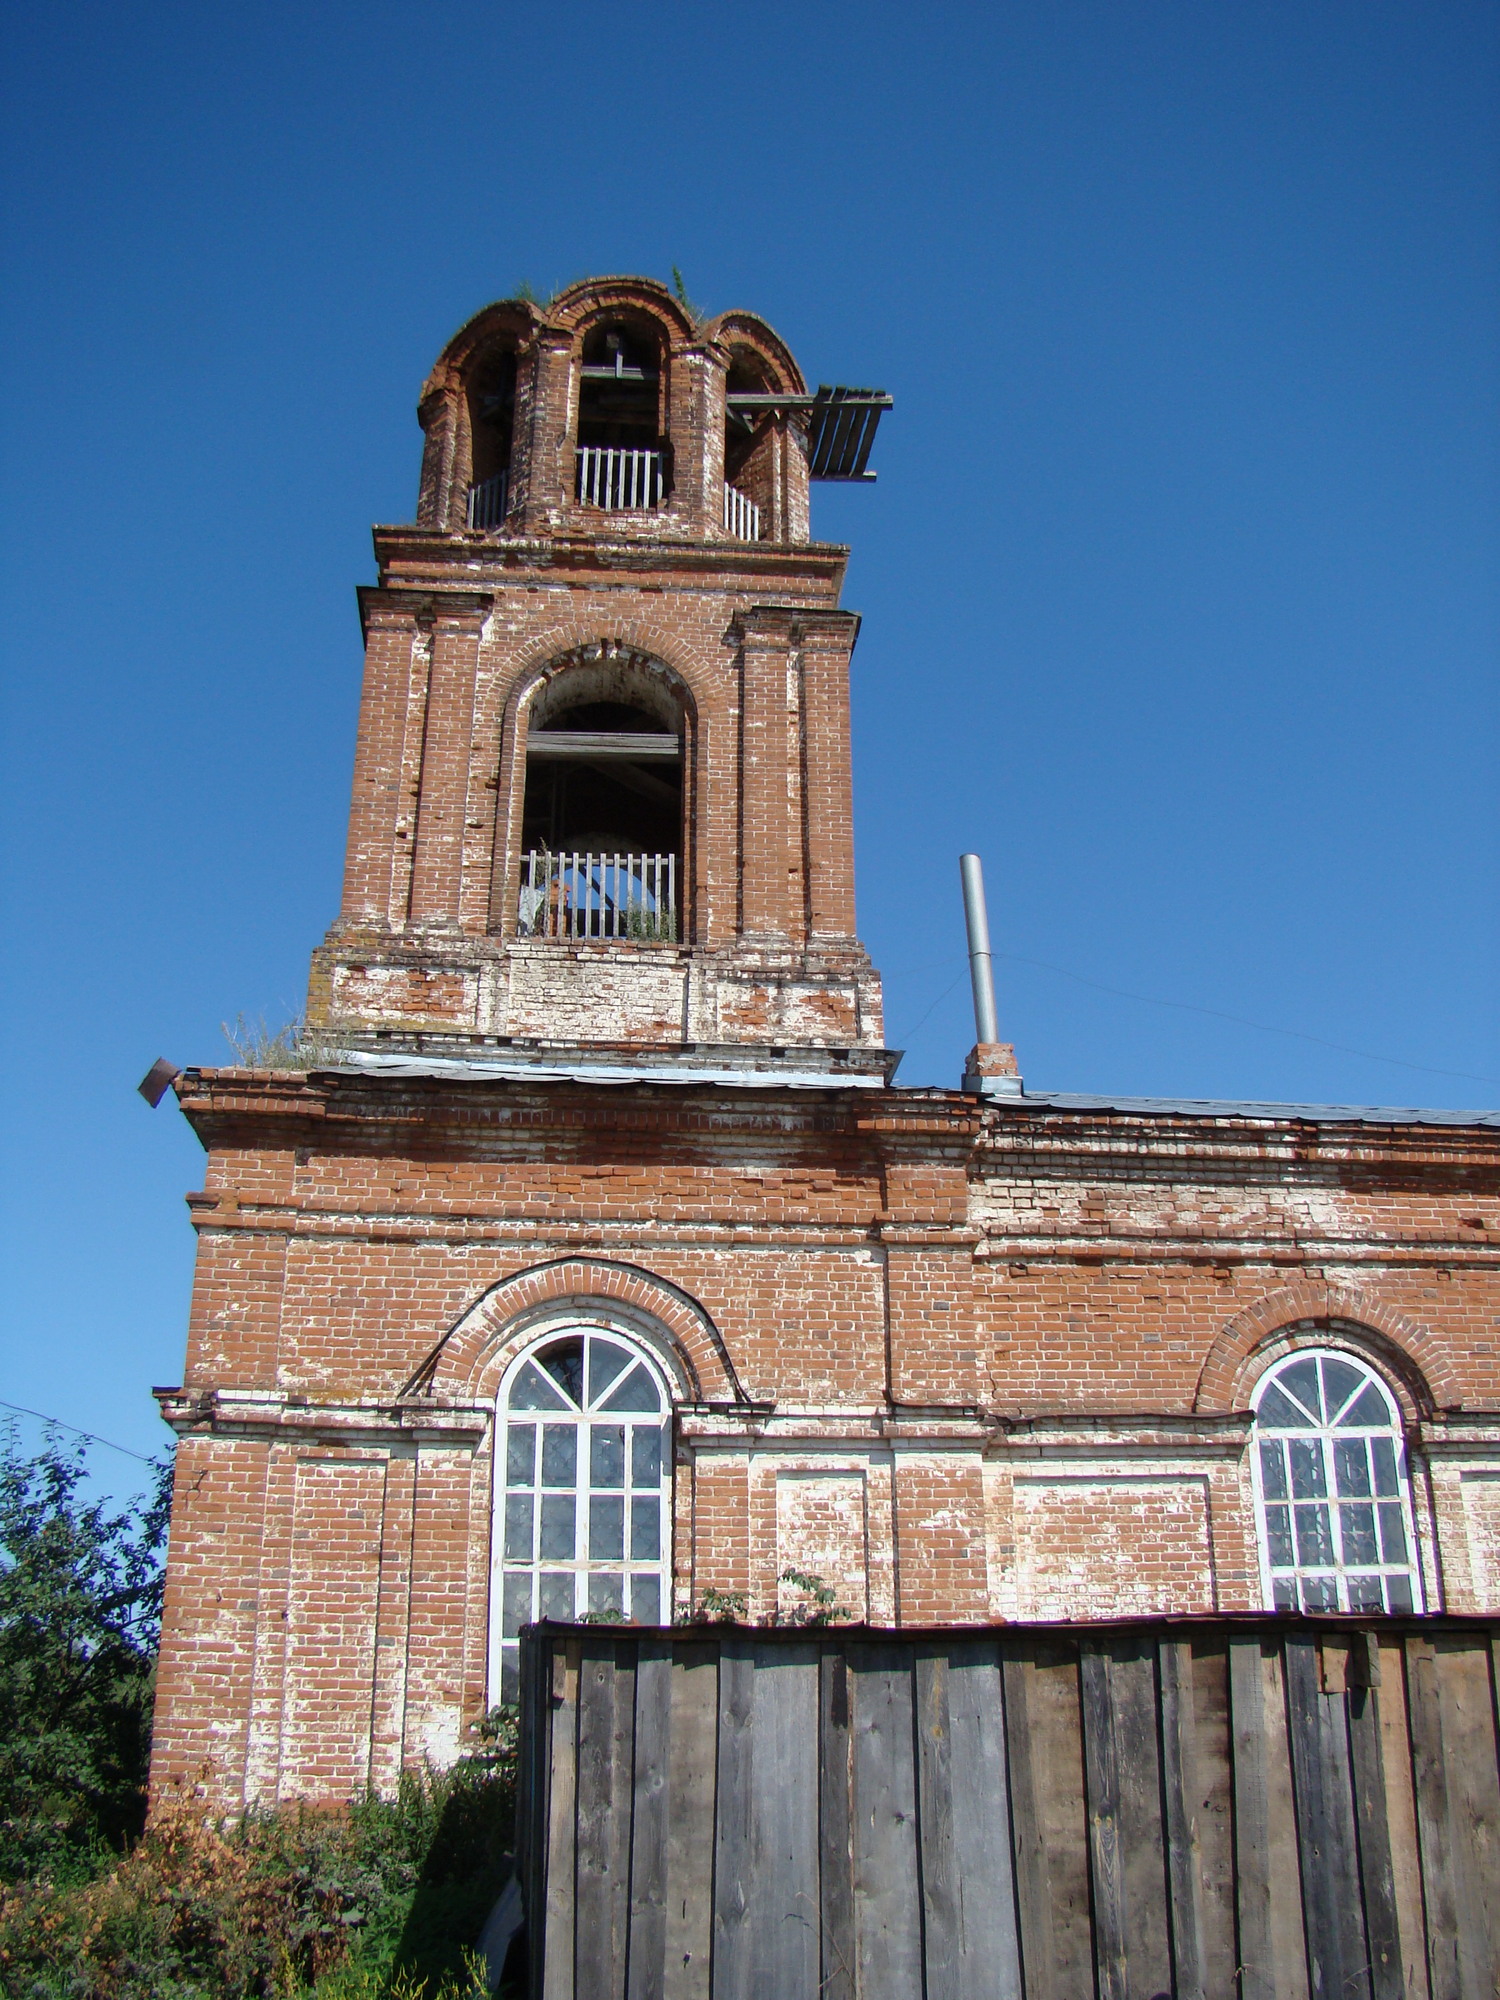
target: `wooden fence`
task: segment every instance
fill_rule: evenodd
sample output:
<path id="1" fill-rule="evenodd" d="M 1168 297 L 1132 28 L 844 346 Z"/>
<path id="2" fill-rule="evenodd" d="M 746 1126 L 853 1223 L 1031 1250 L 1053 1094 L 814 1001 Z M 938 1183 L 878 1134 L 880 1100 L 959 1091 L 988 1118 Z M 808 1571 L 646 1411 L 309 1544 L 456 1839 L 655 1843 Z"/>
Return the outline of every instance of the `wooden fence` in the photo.
<path id="1" fill-rule="evenodd" d="M 1087 2000 L 1490 2000 L 1500 1993 L 1500 1785 L 1496 1700 L 1500 1620 L 1240 1618 L 890 1633 L 826 1629 L 535 1627 L 524 1637 L 520 1858 L 535 2000 Z"/>

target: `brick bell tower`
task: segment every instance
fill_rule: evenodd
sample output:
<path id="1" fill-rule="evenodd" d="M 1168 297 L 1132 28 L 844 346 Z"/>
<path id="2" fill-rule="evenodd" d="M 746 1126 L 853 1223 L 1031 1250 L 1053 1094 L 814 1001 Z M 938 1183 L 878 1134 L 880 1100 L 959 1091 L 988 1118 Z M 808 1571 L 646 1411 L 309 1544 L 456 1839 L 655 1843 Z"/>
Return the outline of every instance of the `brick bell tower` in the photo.
<path id="1" fill-rule="evenodd" d="M 544 308 L 519 299 L 487 307 L 450 342 L 421 392 L 424 456 L 416 526 L 376 529 L 379 582 L 359 594 L 367 650 L 342 910 L 313 963 L 309 1026 L 377 1067 L 448 1054 L 469 1063 L 575 1070 L 609 1060 L 703 1071 L 887 1073 L 879 980 L 855 934 L 848 681 L 859 618 L 838 606 L 847 551 L 811 540 L 809 481 L 863 478 L 884 394 L 825 388 L 810 396 L 793 357 L 765 321 L 741 311 L 698 323 L 663 286 L 637 278 L 575 284 Z"/>

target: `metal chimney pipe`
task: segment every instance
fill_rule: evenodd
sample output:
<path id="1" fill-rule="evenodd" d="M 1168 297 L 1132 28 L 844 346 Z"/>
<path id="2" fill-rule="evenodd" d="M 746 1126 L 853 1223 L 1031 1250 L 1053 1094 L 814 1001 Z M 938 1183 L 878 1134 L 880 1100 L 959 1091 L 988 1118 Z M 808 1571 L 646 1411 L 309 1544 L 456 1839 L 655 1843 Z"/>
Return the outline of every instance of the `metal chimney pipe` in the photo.
<path id="1" fill-rule="evenodd" d="M 999 1036 L 988 923 L 981 860 L 976 853 L 965 853 L 959 858 L 966 919 L 977 1042 L 981 1044 L 997 1044 Z"/>

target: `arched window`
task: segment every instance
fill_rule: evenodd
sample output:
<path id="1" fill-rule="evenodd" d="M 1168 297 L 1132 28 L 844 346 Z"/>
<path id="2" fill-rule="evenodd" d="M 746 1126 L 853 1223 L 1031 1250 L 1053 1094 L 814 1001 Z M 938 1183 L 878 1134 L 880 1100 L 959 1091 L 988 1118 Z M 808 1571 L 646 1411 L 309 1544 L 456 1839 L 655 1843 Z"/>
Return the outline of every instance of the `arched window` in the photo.
<path id="1" fill-rule="evenodd" d="M 1255 1481 L 1263 1575 L 1269 1603 L 1281 1610 L 1411 1613 L 1421 1602 L 1400 1412 L 1391 1393 L 1373 1371 L 1346 1353 L 1302 1350 L 1267 1373 L 1255 1395 Z"/>
<path id="2" fill-rule="evenodd" d="M 660 1624 L 667 1604 L 670 1552 L 669 1397 L 655 1360 L 618 1334 L 582 1329 L 545 1340 L 512 1370 L 500 1394 L 492 1561 L 490 1681 L 493 1699 L 516 1699 L 520 1628 L 527 1622 L 615 1612 L 636 1623 Z"/>

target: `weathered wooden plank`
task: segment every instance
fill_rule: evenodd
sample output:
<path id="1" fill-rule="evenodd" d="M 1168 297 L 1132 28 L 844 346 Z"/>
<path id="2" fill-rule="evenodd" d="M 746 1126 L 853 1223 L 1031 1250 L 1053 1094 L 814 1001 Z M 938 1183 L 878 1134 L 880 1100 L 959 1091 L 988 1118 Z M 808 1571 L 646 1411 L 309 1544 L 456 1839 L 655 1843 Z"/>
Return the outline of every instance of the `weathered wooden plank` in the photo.
<path id="1" fill-rule="evenodd" d="M 1155 1646 L 1144 1638 L 1113 1636 L 1081 1645 L 1080 1669 L 1089 1816 L 1089 1851 L 1094 1892 L 1095 1954 L 1101 2000 L 1131 2000 L 1131 1996 L 1170 1990 L 1172 1977 L 1159 1745 Z"/>
<path id="2" fill-rule="evenodd" d="M 1016 1894 L 1026 2000 L 1057 2000 L 1061 1993 L 1052 1950 L 1052 1895 L 1048 1869 L 1048 1855 L 1033 1747 L 1037 1739 L 1030 1696 L 1034 1664 L 1021 1650 L 1024 1642 L 1015 1637 L 1002 1644 L 1001 1675 L 1004 1692 Z"/>
<path id="3" fill-rule="evenodd" d="M 1404 1993 L 1411 2000 L 1430 2000 L 1420 1854 L 1407 1717 L 1404 1639 L 1398 1632 L 1381 1636 L 1379 1647 L 1381 1697 L 1378 1711 L 1382 1737 L 1382 1761 L 1386 1790 L 1386 1821 L 1391 1850 Z"/>
<path id="4" fill-rule="evenodd" d="M 667 1877 L 670 1803 L 670 1748 L 672 1655 L 669 1637 L 645 1633 L 636 1641 L 633 1794 L 631 1804 L 629 1923 L 626 1989 L 629 2000 L 664 2000 Z"/>
<path id="5" fill-rule="evenodd" d="M 820 1828 L 820 1930 L 822 1991 L 826 2000 L 855 2000 L 852 1816 L 852 1752 L 848 1663 L 843 1648 L 824 1647 L 820 1662 L 819 1816 Z"/>
<path id="6" fill-rule="evenodd" d="M 1365 1942 L 1373 2000 L 1405 2000 L 1406 1988 L 1403 1972 L 1383 1765 L 1377 1647 L 1362 1634 L 1355 1634 L 1346 1655 L 1344 1702 L 1348 1729 L 1350 1766 L 1364 1910 Z"/>
<path id="7" fill-rule="evenodd" d="M 1290 1744 L 1300 1850 L 1309 1985 L 1313 2000 L 1371 2000 L 1361 1896 L 1347 1733 L 1342 1696 L 1322 1694 L 1316 1641 L 1310 1636 L 1288 1636 L 1284 1643 Z"/>
<path id="8" fill-rule="evenodd" d="M 1199 1873 L 1200 1961 L 1205 1994 L 1212 2000 L 1221 1994 L 1238 1995 L 1233 1810 L 1233 1778 L 1227 1648 L 1223 1636 L 1195 1634 L 1189 1644 L 1194 1703 L 1193 1824 Z"/>
<path id="9" fill-rule="evenodd" d="M 872 2000 L 922 1993 L 923 1953 L 917 1834 L 914 1695 L 911 1648 L 881 1642 L 850 1647 L 851 1726 L 853 1733 L 853 1831 L 856 1991 Z"/>
<path id="10" fill-rule="evenodd" d="M 675 1646 L 671 1675 L 671 1730 L 668 1789 L 667 1898 L 663 2000 L 709 2000 L 710 1987 L 718 1715 L 718 1649 L 714 1643 L 684 1642 Z"/>
<path id="11" fill-rule="evenodd" d="M 737 1634 L 723 1642 L 720 1677 L 718 1842 L 714 1890 L 714 1997 L 725 2000 L 816 2000 L 819 1982 L 818 1837 L 818 1651 L 815 1641 L 763 1642 Z"/>
<path id="12" fill-rule="evenodd" d="M 1167 1856 L 1174 2000 L 1208 2000 L 1204 1968 L 1204 1920 L 1202 1902 L 1202 1859 L 1198 1828 L 1197 1724 L 1192 1648 L 1186 1639 L 1168 1639 L 1157 1648 L 1160 1695 L 1163 1814 Z"/>
<path id="13" fill-rule="evenodd" d="M 1094 1931 L 1091 1917 L 1088 1845 L 1078 1647 L 1071 1639 L 1038 1634 L 1020 1639 L 1022 1673 L 1017 1678 L 1024 1693 L 1032 1793 L 1031 1808 L 1041 1855 L 1042 1900 L 1022 1908 L 1023 1963 L 1028 2000 L 1095 2000 Z M 1009 1733 L 1012 1756 L 1019 1747 L 1019 1724 Z M 1007 1711 L 1009 1715 L 1012 1678 L 1007 1662 Z"/>
<path id="14" fill-rule="evenodd" d="M 1234 1817 L 1241 2000 L 1277 2000 L 1271 1937 L 1272 1902 L 1268 1754 L 1264 1695 L 1262 1644 L 1258 1637 L 1230 1638 L 1228 1649 L 1234 1772 Z"/>
<path id="15" fill-rule="evenodd" d="M 1412 1635 L 1407 1642 L 1408 1704 L 1426 1904 L 1430 1984 L 1433 2000 L 1491 2000 L 1500 1985 L 1500 1782 L 1497 1778 L 1495 1724 L 1488 1649 L 1477 1636 Z"/>
<path id="16" fill-rule="evenodd" d="M 1005 1719 L 998 1650 L 993 1639 L 954 1642 L 948 1649 L 947 1706 L 951 1745 L 952 1850 L 957 1892 L 958 2000 L 1022 2000 L 1021 1962 L 1011 1841 Z M 930 1927 L 927 1950 L 928 2000 L 934 2000 L 933 1955 Z M 925 1808 L 923 1826 L 924 1882 L 926 1875 Z"/>
<path id="17" fill-rule="evenodd" d="M 630 1806 L 634 1724 L 634 1641 L 590 1636 L 582 1642 L 579 1673 L 578 1734 L 575 1976 L 577 1992 L 594 2000 L 623 2000 L 629 1925 Z"/>
<path id="18" fill-rule="evenodd" d="M 926 1985 L 925 2000 L 957 2000 L 961 1987 L 960 1889 L 955 1853 L 953 1814 L 954 1775 L 948 1693 L 949 1663 L 946 1647 L 939 1643 L 918 1645 L 914 1658 L 916 1718 L 916 1763 Z"/>
<path id="19" fill-rule="evenodd" d="M 574 1959 L 576 1843 L 576 1795 L 578 1760 L 579 1658 L 577 1641 L 558 1642 L 552 1654 L 551 1739 L 547 1838 L 545 1926 L 541 1989 L 543 2000 L 571 2000 L 575 1990 Z"/>

